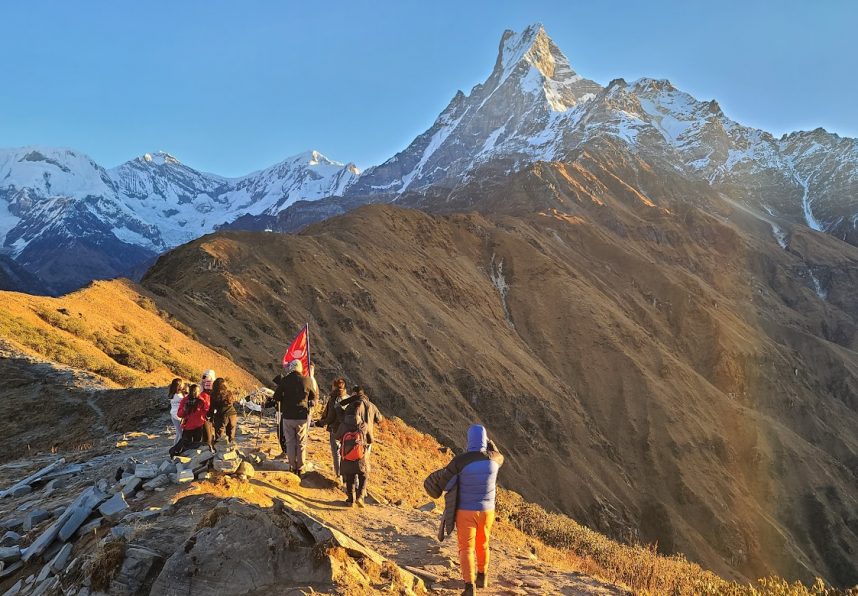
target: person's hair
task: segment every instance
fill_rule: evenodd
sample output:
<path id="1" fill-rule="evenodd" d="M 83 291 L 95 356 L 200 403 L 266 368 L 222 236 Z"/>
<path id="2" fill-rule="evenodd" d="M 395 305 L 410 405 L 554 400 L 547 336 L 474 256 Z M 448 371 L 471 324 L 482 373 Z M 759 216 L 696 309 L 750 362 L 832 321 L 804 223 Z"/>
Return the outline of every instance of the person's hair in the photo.
<path id="1" fill-rule="evenodd" d="M 199 398 L 200 390 L 199 385 L 195 384 L 191 384 L 188 391 L 185 416 L 187 416 L 198 408 L 200 403 L 201 403 Z"/>
<path id="2" fill-rule="evenodd" d="M 227 401 L 227 399 L 231 392 L 226 381 L 223 377 L 219 377 L 214 381 L 211 392 L 211 402 L 216 403 L 220 402 L 222 403 Z"/>
<path id="3" fill-rule="evenodd" d="M 367 397 L 367 396 L 364 390 L 361 386 L 354 386 L 352 390 L 352 394 L 363 398 Z"/>
<path id="4" fill-rule="evenodd" d="M 182 378 L 174 378 L 172 381 L 168 391 L 168 397 L 172 398 L 174 394 L 178 394 L 183 384 L 184 384 Z"/>

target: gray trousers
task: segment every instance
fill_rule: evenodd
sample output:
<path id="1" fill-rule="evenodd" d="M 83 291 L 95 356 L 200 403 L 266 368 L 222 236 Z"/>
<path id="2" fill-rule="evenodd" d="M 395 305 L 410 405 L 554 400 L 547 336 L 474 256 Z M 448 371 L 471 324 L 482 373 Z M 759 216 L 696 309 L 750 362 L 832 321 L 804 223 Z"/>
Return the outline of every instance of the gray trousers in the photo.
<path id="1" fill-rule="evenodd" d="M 339 442 L 335 437 L 335 433 L 329 433 L 330 441 L 330 445 L 333 463 L 334 473 L 335 477 L 340 477 L 340 446 Z"/>
<path id="2" fill-rule="evenodd" d="M 295 420 L 281 419 L 281 431 L 286 447 L 286 452 L 290 467 L 295 471 L 302 471 L 303 469 L 306 456 L 308 433 L 308 423 L 307 419 Z"/>

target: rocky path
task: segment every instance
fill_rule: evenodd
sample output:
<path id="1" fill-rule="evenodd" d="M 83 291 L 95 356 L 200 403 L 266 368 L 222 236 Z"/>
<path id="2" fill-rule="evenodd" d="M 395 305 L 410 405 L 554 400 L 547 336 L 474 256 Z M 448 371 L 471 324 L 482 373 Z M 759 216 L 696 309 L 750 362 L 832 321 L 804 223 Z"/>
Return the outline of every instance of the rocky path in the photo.
<path id="1" fill-rule="evenodd" d="M 155 592 L 172 566 L 180 570 L 185 563 L 173 559 L 206 528 L 205 517 L 220 503 L 234 515 L 246 515 L 248 506 L 258 512 L 276 510 L 278 503 L 309 515 L 421 577 L 433 593 L 452 595 L 462 591 L 455 535 L 439 545 L 435 537 L 440 513 L 428 498 L 410 498 L 389 503 L 377 490 L 365 508 L 346 508 L 343 493 L 333 477 L 327 434 L 323 429 L 312 428 L 309 452 L 310 470 L 302 479 L 284 470 L 272 421 L 258 427 L 254 420 L 245 420 L 238 441 L 239 452 L 263 454 L 267 457 L 246 481 L 214 472 L 209 480 L 142 490 L 128 497 L 128 510 L 121 522 L 95 524 L 95 529 L 69 543 L 68 564 L 82 568 L 104 548 L 105 540 L 120 538 L 127 542 L 125 561 L 109 591 L 118 593 L 141 580 Z M 5 524 L 14 519 L 27 517 L 29 511 L 44 511 L 44 521 L 29 534 L 15 526 L 24 537 L 22 546 L 36 539 L 72 499 L 88 486 L 105 483 L 131 458 L 138 462 L 163 463 L 173 435 L 164 422 L 141 432 L 105 436 L 92 458 L 85 452 L 41 456 L 28 461 L 19 460 L 0 465 L 0 477 L 18 478 L 60 455 L 64 455 L 82 470 L 51 489 L 36 487 L 34 491 L 0 502 L 0 521 Z M 512 595 L 535 594 L 625 594 L 623 590 L 574 571 L 571 565 L 541 560 L 527 541 L 499 530 L 492 543 L 491 587 L 480 593 Z M 81 588 L 68 574 L 40 581 L 44 563 L 33 561 L 14 575 L 0 580 L 0 593 L 20 582 L 20 593 L 91 594 L 88 587 Z M 225 538 L 237 553 L 237 560 L 241 561 L 254 546 L 243 544 L 250 538 L 233 532 Z M 400 489 L 403 495 L 415 497 L 414 491 L 422 492 L 422 478 L 412 478 Z M 135 578 L 139 565 L 150 565 L 160 560 L 158 580 L 146 572 Z M 319 593 L 320 582 L 312 580 L 314 588 L 290 587 L 289 594 Z M 210 581 L 237 581 L 232 593 L 243 593 L 239 579 L 223 580 L 214 569 Z M 370 483 L 370 492 L 382 482 L 389 481 L 380 469 Z M 383 438 L 372 457 L 385 458 Z M 352 588 L 340 588 L 320 593 L 352 593 Z M 208 550 L 222 547 L 208 544 Z"/>

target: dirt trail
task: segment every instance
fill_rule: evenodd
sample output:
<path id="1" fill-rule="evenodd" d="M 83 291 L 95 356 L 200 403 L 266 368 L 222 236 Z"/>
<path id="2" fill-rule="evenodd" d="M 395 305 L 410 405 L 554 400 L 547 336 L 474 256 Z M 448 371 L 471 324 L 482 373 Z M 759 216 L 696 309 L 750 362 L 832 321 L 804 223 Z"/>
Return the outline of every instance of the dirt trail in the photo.
<path id="1" fill-rule="evenodd" d="M 433 584 L 434 593 L 449 595 L 459 594 L 462 588 L 455 535 L 439 544 L 436 538 L 440 510 L 425 511 L 404 505 L 374 502 L 361 509 L 345 507 L 345 494 L 335 485 L 327 433 L 324 429 L 314 428 L 310 431 L 309 453 L 312 469 L 298 485 L 292 480 L 293 476 L 283 472 L 259 472 L 251 482 L 271 495 L 284 500 L 287 504 L 319 518 L 405 567 L 418 567 L 440 577 L 441 581 Z M 542 561 L 533 555 L 527 545 L 513 544 L 496 535 L 492 543 L 491 588 L 480 592 L 487 594 L 625 594 L 624 590 L 554 564 Z M 262 450 L 276 456 L 280 451 L 276 441 L 274 426 L 269 422 L 264 425 L 260 445 Z M 256 425 L 247 426 L 249 436 L 239 442 L 254 446 Z M 414 487 L 402 487 L 403 492 L 414 491 L 423 492 L 422 478 L 414 478 Z M 373 480 L 379 481 L 370 475 L 369 492 L 373 495 Z M 383 446 L 372 457 L 384 457 Z M 426 496 L 425 503 L 432 501 Z"/>

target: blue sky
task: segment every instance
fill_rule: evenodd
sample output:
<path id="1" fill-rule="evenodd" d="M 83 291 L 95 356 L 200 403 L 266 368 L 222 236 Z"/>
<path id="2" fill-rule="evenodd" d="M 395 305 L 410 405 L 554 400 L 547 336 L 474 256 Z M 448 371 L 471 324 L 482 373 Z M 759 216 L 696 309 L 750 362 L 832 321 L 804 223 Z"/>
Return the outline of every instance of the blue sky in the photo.
<path id="1" fill-rule="evenodd" d="M 820 2 L 665 2 L 480 1 L 222 2 L 218 0 L 172 2 L 54 1 L 4 2 L 0 31 L 0 147 L 40 144 L 77 148 L 109 168 L 146 151 L 167 150 L 192 167 L 225 175 L 242 175 L 312 147 L 339 161 L 355 161 L 361 168 L 384 161 L 429 126 L 459 88 L 466 92 L 490 73 L 503 29 L 518 30 L 539 20 L 579 73 L 604 84 L 614 78 L 663 77 L 702 100 L 716 98 L 729 117 L 776 133 L 821 126 L 845 136 L 858 136 L 858 2 L 827 0 Z"/>

